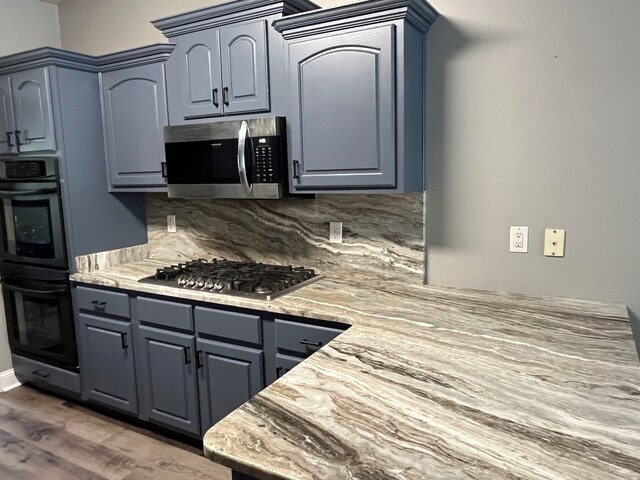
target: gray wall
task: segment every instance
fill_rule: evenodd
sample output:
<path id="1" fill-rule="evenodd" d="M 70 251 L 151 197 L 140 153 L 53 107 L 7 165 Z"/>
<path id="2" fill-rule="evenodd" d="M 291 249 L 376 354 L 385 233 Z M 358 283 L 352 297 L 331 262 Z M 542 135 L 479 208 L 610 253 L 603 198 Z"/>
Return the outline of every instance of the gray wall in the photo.
<path id="1" fill-rule="evenodd" d="M 636 0 L 519 0 L 433 0 L 443 16 L 431 30 L 428 49 L 428 115 L 427 270 L 429 283 L 477 288 L 615 300 L 626 303 L 636 318 L 640 313 L 640 255 L 636 249 L 640 241 L 639 202 L 636 190 L 640 181 L 640 48 L 640 3 Z M 547 258 L 542 255 L 544 227 L 566 228 L 567 232 L 566 258 Z M 529 254 L 508 254 L 508 225 L 529 225 L 530 235 Z"/>

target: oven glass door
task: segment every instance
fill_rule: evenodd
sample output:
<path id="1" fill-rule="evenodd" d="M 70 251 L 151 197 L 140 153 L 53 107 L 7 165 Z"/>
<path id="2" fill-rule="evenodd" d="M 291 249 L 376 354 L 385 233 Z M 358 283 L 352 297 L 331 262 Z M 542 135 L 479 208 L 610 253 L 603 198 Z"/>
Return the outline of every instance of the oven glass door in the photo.
<path id="1" fill-rule="evenodd" d="M 7 183 L 0 186 L 0 199 L 2 228 L 0 232 L 2 243 L 1 259 L 44 266 L 59 267 L 67 267 L 67 262 L 65 248 L 62 217 L 58 188 L 55 182 L 45 183 Z"/>
<path id="2" fill-rule="evenodd" d="M 12 278 L 3 275 L 2 285 L 10 347 L 13 352 L 65 368 L 77 367 L 77 354 L 71 299 L 70 286 L 68 282 L 45 282 L 37 280 Z"/>

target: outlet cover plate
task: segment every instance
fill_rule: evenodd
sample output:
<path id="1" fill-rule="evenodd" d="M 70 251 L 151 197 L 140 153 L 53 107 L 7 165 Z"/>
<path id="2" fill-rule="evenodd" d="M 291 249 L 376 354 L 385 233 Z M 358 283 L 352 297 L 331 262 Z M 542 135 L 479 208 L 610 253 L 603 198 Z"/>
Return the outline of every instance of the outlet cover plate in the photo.
<path id="1" fill-rule="evenodd" d="M 329 229 L 330 227 L 329 236 L 329 243 L 342 243 L 342 222 L 330 222 Z"/>
<path id="2" fill-rule="evenodd" d="M 564 257 L 565 243 L 565 229 L 549 228 L 545 229 L 544 248 L 544 255 L 552 257 Z"/>
<path id="3" fill-rule="evenodd" d="M 528 226 L 510 226 L 510 232 L 509 251 L 512 253 L 528 253 Z"/>
<path id="4" fill-rule="evenodd" d="M 167 215 L 167 232 L 171 233 L 175 233 L 177 231 L 176 228 L 176 220 L 175 215 Z"/>

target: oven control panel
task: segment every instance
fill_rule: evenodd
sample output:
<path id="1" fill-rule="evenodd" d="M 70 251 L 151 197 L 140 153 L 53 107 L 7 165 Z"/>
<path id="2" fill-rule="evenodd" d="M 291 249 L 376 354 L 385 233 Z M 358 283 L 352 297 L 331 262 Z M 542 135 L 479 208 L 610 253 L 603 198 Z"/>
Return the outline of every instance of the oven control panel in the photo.
<path id="1" fill-rule="evenodd" d="M 48 179 L 51 177 L 56 177 L 56 158 L 41 158 L 37 159 L 33 158 L 31 159 L 4 159 L 0 160 L 0 180 L 29 180 Z"/>
<path id="2" fill-rule="evenodd" d="M 280 139 L 277 137 L 260 137 L 253 138 L 254 156 L 253 183 L 279 183 L 281 180 L 281 167 L 282 162 L 280 145 L 278 143 Z"/>

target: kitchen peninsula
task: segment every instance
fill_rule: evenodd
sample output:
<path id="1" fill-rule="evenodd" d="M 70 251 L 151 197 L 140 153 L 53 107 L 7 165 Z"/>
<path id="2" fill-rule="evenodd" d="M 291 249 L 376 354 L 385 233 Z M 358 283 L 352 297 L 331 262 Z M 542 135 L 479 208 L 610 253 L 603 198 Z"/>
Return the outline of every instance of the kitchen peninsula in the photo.
<path id="1" fill-rule="evenodd" d="M 167 262 L 138 257 L 127 263 L 107 262 L 96 257 L 84 260 L 85 265 L 107 265 L 72 277 L 74 282 L 118 288 L 133 292 L 157 294 L 352 324 L 350 329 L 211 428 L 204 437 L 205 455 L 243 475 L 263 479 L 569 478 L 618 479 L 640 478 L 640 392 L 637 385 L 638 363 L 625 305 L 615 303 L 422 286 L 384 284 L 382 278 L 342 276 L 337 272 L 281 298 L 267 302 L 141 284 L 136 281 Z"/>

